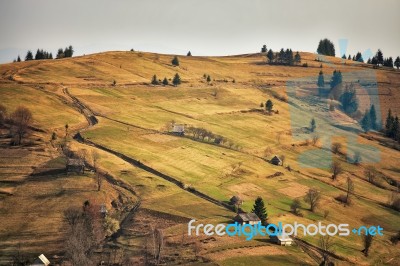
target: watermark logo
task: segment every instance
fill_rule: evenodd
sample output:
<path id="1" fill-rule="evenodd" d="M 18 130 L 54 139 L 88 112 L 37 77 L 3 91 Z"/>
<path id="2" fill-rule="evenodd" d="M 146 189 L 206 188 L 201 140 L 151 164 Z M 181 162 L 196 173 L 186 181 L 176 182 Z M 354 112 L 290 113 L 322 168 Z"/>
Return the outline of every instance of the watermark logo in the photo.
<path id="1" fill-rule="evenodd" d="M 303 236 L 313 236 L 317 235 L 326 236 L 326 235 L 333 236 L 349 236 L 351 233 L 357 235 L 365 234 L 366 235 L 383 235 L 383 228 L 379 226 L 361 226 L 350 230 L 349 224 L 333 224 L 323 225 L 320 221 L 316 224 L 311 224 L 305 225 L 301 223 L 294 222 L 294 224 L 283 224 L 281 221 L 276 224 L 271 223 L 265 226 L 261 225 L 261 223 L 253 224 L 240 224 L 236 222 L 231 224 L 219 224 L 215 225 L 211 224 L 201 224 L 193 225 L 197 221 L 193 219 L 188 224 L 188 235 L 191 236 L 193 235 L 198 236 L 202 234 L 209 236 L 217 235 L 218 236 L 222 236 L 226 235 L 231 237 L 236 236 L 245 236 L 247 240 L 252 240 L 254 237 L 259 236 L 263 237 L 268 236 L 272 237 L 293 235 L 294 236 L 302 235 Z"/>

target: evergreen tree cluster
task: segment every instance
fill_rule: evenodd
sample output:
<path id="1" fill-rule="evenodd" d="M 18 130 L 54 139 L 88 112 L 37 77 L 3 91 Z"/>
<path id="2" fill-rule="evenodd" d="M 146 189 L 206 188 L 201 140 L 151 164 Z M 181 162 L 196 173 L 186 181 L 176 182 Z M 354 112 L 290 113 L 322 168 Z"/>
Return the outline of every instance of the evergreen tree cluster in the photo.
<path id="1" fill-rule="evenodd" d="M 297 51 L 296 54 L 293 54 L 293 50 L 289 49 L 284 50 L 282 47 L 280 51 L 276 53 L 271 50 L 273 49 L 268 50 L 266 56 L 269 64 L 282 65 L 289 65 L 289 66 L 293 65 L 297 65 L 301 63 L 301 55 Z"/>
<path id="2" fill-rule="evenodd" d="M 53 57 L 52 53 L 50 53 L 42 49 L 38 49 L 34 57 L 33 54 L 29 49 L 25 57 L 25 61 L 35 60 L 52 59 L 53 59 Z M 13 60 L 19 62 L 21 61 L 19 54 L 17 60 Z"/>
<path id="3" fill-rule="evenodd" d="M 170 84 L 167 78 L 165 76 L 162 82 L 160 78 L 159 80 L 156 75 L 153 75 L 151 82 L 152 85 L 159 85 L 161 84 L 165 86 Z M 178 73 L 176 73 L 172 81 L 172 83 L 175 87 L 176 86 L 180 84 L 181 84 L 181 79 Z"/>
<path id="4" fill-rule="evenodd" d="M 335 49 L 334 45 L 330 40 L 325 38 L 326 39 L 320 40 L 320 41 L 318 45 L 317 52 L 319 54 L 321 54 L 329 56 L 335 56 Z"/>
<path id="5" fill-rule="evenodd" d="M 399 119 L 397 115 L 395 116 L 392 115 L 391 109 L 389 109 L 388 112 L 387 119 L 386 117 L 385 134 L 386 136 L 393 139 L 394 140 L 398 141 L 400 144 L 400 130 Z"/>
<path id="6" fill-rule="evenodd" d="M 38 49 L 35 56 L 35 60 L 52 59 L 53 59 L 53 57 L 52 53 L 47 52 L 42 49 Z"/>
<path id="7" fill-rule="evenodd" d="M 334 69 L 333 74 L 330 82 L 330 86 L 332 90 L 334 88 L 338 85 L 342 83 L 342 74 L 340 70 L 339 71 L 335 70 Z"/>
<path id="8" fill-rule="evenodd" d="M 361 126 L 365 132 L 367 132 L 371 130 L 378 130 L 379 128 L 377 121 L 376 110 L 374 105 L 372 105 L 371 108 L 366 110 L 363 117 L 361 121 Z"/>
<path id="9" fill-rule="evenodd" d="M 35 56 L 34 57 L 32 51 L 28 50 L 26 55 L 25 57 L 25 61 L 35 60 L 52 59 L 53 59 L 53 54 L 50 52 L 48 52 L 43 49 L 37 49 Z M 67 47 L 63 50 L 62 48 L 58 49 L 58 51 L 56 57 L 57 58 L 72 57 L 72 56 L 74 52 L 73 47 L 70 45 L 71 46 Z M 21 59 L 19 55 L 18 54 L 18 58 L 13 62 L 21 62 Z"/>
<path id="10" fill-rule="evenodd" d="M 359 52 L 357 52 L 357 54 L 355 56 L 351 57 L 350 53 L 348 57 L 347 58 L 345 54 L 343 54 L 342 59 L 346 59 L 355 61 L 360 62 L 364 62 L 364 60 L 361 53 Z"/>
<path id="11" fill-rule="evenodd" d="M 72 57 L 74 52 L 73 48 L 70 44 L 70 46 L 65 48 L 64 50 L 61 48 L 58 49 L 56 58 L 58 59 Z"/>
<path id="12" fill-rule="evenodd" d="M 399 55 L 394 61 L 392 57 L 384 58 L 383 53 L 379 48 L 378 50 L 374 57 L 368 59 L 367 63 L 370 64 L 378 66 L 382 66 L 391 67 L 391 68 L 396 67 L 398 70 L 400 67 L 400 59 Z"/>
<path id="13" fill-rule="evenodd" d="M 350 86 L 346 86 L 345 91 L 340 95 L 339 100 L 341 103 L 343 111 L 348 114 L 352 114 L 356 112 L 358 109 L 359 104 L 358 101 L 355 89 L 354 88 L 351 84 Z"/>
<path id="14" fill-rule="evenodd" d="M 156 76 L 155 74 L 151 80 L 151 84 L 154 85 L 159 85 L 161 84 L 165 86 L 169 85 L 169 82 L 167 78 L 165 76 L 163 80 L 157 78 L 157 74 Z M 175 86 L 179 86 L 177 85 L 181 84 L 181 78 L 177 72 L 172 80 L 172 84 Z"/>

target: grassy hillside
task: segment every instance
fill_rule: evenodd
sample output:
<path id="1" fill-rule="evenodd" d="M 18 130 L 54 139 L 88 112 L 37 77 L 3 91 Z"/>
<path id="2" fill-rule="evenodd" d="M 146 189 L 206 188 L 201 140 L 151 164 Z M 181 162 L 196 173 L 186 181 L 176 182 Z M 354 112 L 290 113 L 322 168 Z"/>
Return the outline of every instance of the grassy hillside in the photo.
<path id="1" fill-rule="evenodd" d="M 9 170 L 14 164 L 7 141 L 5 128 L 0 149 L 2 153 L 0 191 L 13 192 L 0 194 L 0 212 L 9 221 L 0 228 L 1 248 L 6 257 L 14 252 L 18 243 L 23 243 L 28 233 L 46 235 L 46 228 L 52 228 L 52 238 L 43 238 L 51 244 L 62 240 L 62 213 L 68 205 L 80 205 L 87 197 L 103 201 L 112 209 L 111 202 L 122 194 L 134 201 L 141 200 L 140 212 L 126 224 L 125 232 L 115 243 L 127 250 L 138 262 L 143 262 L 142 250 L 149 224 L 157 225 L 159 216 L 164 217 L 162 226 L 166 233 L 167 245 L 164 257 L 171 263 L 187 263 L 200 257 L 205 261 L 219 265 L 243 265 L 249 261 L 259 264 L 266 261 L 288 265 L 298 264 L 300 260 L 311 266 L 317 262 L 299 246 L 281 247 L 259 238 L 251 241 L 221 237 L 214 240 L 184 236 L 187 224 L 181 220 L 195 218 L 205 223 L 227 222 L 235 215 L 232 211 L 199 196 L 196 191 L 224 204 L 235 194 L 245 200 L 242 209 L 250 212 L 255 198 L 260 195 L 265 200 L 270 222 L 337 223 L 349 223 L 351 228 L 363 225 L 382 225 L 385 236 L 376 238 L 368 258 L 363 257 L 361 240 L 359 236 L 335 237 L 335 254 L 339 256 L 340 265 L 397 264 L 400 260 L 399 248 L 390 243 L 389 238 L 399 231 L 400 218 L 399 213 L 387 207 L 388 198 L 397 189 L 386 180 L 400 181 L 400 170 L 397 165 L 400 155 L 379 132 L 363 134 L 359 124 L 338 109 L 329 112 L 327 101 L 318 98 L 316 82 L 319 71 L 323 71 L 327 83 L 334 69 L 342 71 L 345 82 L 355 84 L 362 113 L 370 104 L 370 98 L 363 88 L 377 82 L 377 91 L 373 97 L 379 97 L 379 110 L 384 120 L 389 107 L 396 114 L 400 114 L 400 72 L 390 69 L 374 69 L 366 64 L 301 52 L 302 61 L 309 66 L 272 66 L 265 63 L 265 55 L 255 54 L 221 57 L 179 57 L 180 67 L 171 66 L 173 56 L 138 52 L 108 52 L 67 59 L 26 62 L 1 65 L 0 100 L 10 113 L 21 104 L 32 110 L 35 127 L 44 131 L 31 134 L 30 138 L 43 148 L 42 155 L 28 147 L 14 148 L 30 157 L 18 169 L 28 168 L 62 159 L 58 147 L 65 135 L 65 124 L 69 125 L 71 135 L 66 138 L 75 152 L 97 150 L 100 154 L 99 167 L 136 192 L 129 191 L 109 182 L 100 193 L 96 192 L 94 178 L 91 173 L 80 176 L 49 175 L 45 174 L 33 179 L 30 169 L 16 173 Z M 202 141 L 189 135 L 179 136 L 168 133 L 171 122 L 204 129 L 228 139 L 225 143 L 218 145 L 206 138 Z M 322 200 L 316 212 L 310 212 L 303 198 L 309 188 L 316 188 L 322 193 Z M 351 178 L 355 187 L 351 206 L 345 206 L 334 199 L 345 191 L 347 177 Z M 362 164 L 351 164 L 343 154 L 331 154 L 330 144 L 337 141 L 343 144 L 342 152 L 350 157 L 358 150 L 362 155 Z M 182 84 L 178 86 L 155 86 L 150 84 L 152 77 L 172 79 L 176 72 L 181 76 Z M 341 162 L 344 171 L 336 180 L 332 180 L 329 165 L 333 160 Z M 368 182 L 364 172 L 371 164 L 378 170 L 378 186 Z M 295 198 L 301 200 L 303 217 L 292 215 L 290 205 Z M 284 167 L 272 165 L 267 161 L 275 155 L 285 156 Z M 75 141 L 70 137 L 79 130 L 82 137 L 102 148 Z M 270 98 L 274 104 L 274 112 L 270 115 L 259 106 Z M 97 116 L 98 124 L 88 127 L 84 114 Z M 36 218 L 27 224 L 22 218 L 28 209 L 36 209 L 31 214 Z M 312 118 L 317 120 L 317 131 L 312 135 L 307 129 Z M 317 247 L 318 237 L 299 237 Z M 171 181 L 154 172 L 148 171 L 146 167 L 152 168 L 176 181 Z M 42 252 L 38 243 L 26 252 Z M 56 143 L 50 143 L 51 132 L 56 132 L 58 136 Z M 316 133 L 320 140 L 314 145 L 309 142 Z M 48 220 L 47 209 L 57 218 Z M 23 182 L 5 182 L 9 179 L 17 179 Z M 317 163 L 325 163 L 325 167 L 315 167 Z M 21 212 L 15 212 L 15 206 L 21 206 Z M 53 249 L 45 250 L 50 253 L 59 254 Z M 203 74 L 212 78 L 208 83 Z M 179 259 L 173 256 L 174 251 L 179 254 Z M 37 193 L 28 193 L 37 187 Z M 198 254 L 193 250 L 199 245 Z M 181 249 L 173 248 L 180 243 Z M 131 159 L 141 163 L 131 163 Z"/>

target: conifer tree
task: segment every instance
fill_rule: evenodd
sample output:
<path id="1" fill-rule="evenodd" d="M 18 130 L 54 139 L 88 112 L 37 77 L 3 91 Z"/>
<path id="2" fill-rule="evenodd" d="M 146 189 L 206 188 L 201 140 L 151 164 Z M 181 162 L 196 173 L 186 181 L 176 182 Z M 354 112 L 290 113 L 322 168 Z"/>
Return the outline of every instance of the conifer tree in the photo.
<path id="1" fill-rule="evenodd" d="M 319 74 L 317 84 L 319 88 L 323 88 L 325 84 L 324 78 L 322 70 L 319 72 Z"/>
<path id="2" fill-rule="evenodd" d="M 399 56 L 395 59 L 394 64 L 394 65 L 398 70 L 400 67 L 400 57 Z"/>
<path id="3" fill-rule="evenodd" d="M 274 54 L 272 50 L 270 48 L 269 51 L 268 50 L 267 56 L 269 63 L 272 63 L 274 60 Z"/>
<path id="4" fill-rule="evenodd" d="M 295 65 L 296 64 L 300 64 L 301 62 L 301 54 L 300 56 L 299 52 L 296 52 L 296 54 L 294 58 Z"/>
<path id="5" fill-rule="evenodd" d="M 378 128 L 377 121 L 376 110 L 374 105 L 373 103 L 369 111 L 370 125 L 371 129 L 377 130 Z"/>
<path id="6" fill-rule="evenodd" d="M 165 77 L 162 82 L 164 84 L 162 85 L 166 85 L 165 86 L 169 84 L 168 79 Z"/>
<path id="7" fill-rule="evenodd" d="M 156 75 L 154 75 L 151 82 L 152 85 L 159 85 L 159 82 Z"/>
<path id="8" fill-rule="evenodd" d="M 376 54 L 377 64 L 378 65 L 383 65 L 384 61 L 383 54 L 381 50 L 379 48 Z"/>
<path id="9" fill-rule="evenodd" d="M 174 57 L 171 62 L 173 64 L 171 65 L 178 66 L 179 66 L 179 60 L 177 56 L 174 56 Z"/>
<path id="10" fill-rule="evenodd" d="M 387 137 L 392 137 L 391 135 L 392 131 L 391 133 L 392 126 L 394 122 L 394 117 L 392 116 L 391 109 L 389 109 L 388 112 L 387 119 L 386 117 L 385 132 Z"/>
<path id="11" fill-rule="evenodd" d="M 320 40 L 317 50 L 317 53 L 320 54 L 331 56 L 335 56 L 335 51 L 334 44 L 329 40 L 325 38 L 326 39 Z"/>
<path id="12" fill-rule="evenodd" d="M 269 99 L 268 99 L 265 105 L 266 109 L 270 114 L 273 108 L 273 104 L 271 100 Z"/>
<path id="13" fill-rule="evenodd" d="M 187 56 L 192 56 L 191 52 L 190 50 L 187 54 Z"/>
<path id="14" fill-rule="evenodd" d="M 18 54 L 17 61 L 17 62 L 21 62 L 21 59 L 19 55 Z"/>
<path id="15" fill-rule="evenodd" d="M 173 79 L 173 85 L 176 86 L 180 84 L 181 84 L 181 79 L 178 73 L 176 73 Z"/>
<path id="16" fill-rule="evenodd" d="M 368 111 L 367 109 L 361 121 L 361 126 L 365 132 L 368 132 L 370 129 L 371 124 L 370 115 Z"/>
<path id="17" fill-rule="evenodd" d="M 267 51 L 267 46 L 264 44 L 261 49 L 261 53 L 266 53 Z"/>
<path id="18" fill-rule="evenodd" d="M 259 218 L 261 220 L 261 224 L 264 225 L 266 225 L 268 217 L 268 216 L 263 199 L 261 197 L 257 197 L 253 206 L 252 212 L 256 214 Z"/>
<path id="19" fill-rule="evenodd" d="M 29 50 L 27 53 L 26 58 L 25 56 L 25 61 L 33 60 L 33 55 L 31 51 Z"/>

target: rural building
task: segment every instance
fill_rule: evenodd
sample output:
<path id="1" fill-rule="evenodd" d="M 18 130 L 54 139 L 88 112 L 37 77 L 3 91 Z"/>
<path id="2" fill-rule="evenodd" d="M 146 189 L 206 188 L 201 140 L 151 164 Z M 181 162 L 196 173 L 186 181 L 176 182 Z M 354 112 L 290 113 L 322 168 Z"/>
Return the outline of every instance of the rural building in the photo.
<path id="1" fill-rule="evenodd" d="M 257 215 L 253 213 L 239 213 L 234 219 L 234 221 L 239 223 L 240 224 L 248 224 L 253 225 L 258 223 L 261 221 Z"/>
<path id="2" fill-rule="evenodd" d="M 36 258 L 32 264 L 29 265 L 32 266 L 44 266 L 42 265 L 46 266 L 50 265 L 50 261 L 46 258 L 44 254 L 42 254 Z"/>
<path id="3" fill-rule="evenodd" d="M 174 124 L 172 129 L 172 133 L 182 135 L 184 135 L 185 130 L 185 126 L 182 124 Z"/>
<path id="4" fill-rule="evenodd" d="M 282 235 L 278 235 L 276 238 L 277 245 L 278 244 L 282 246 L 291 246 L 293 242 L 293 239 L 288 236 L 289 235 L 283 234 Z"/>
<path id="5" fill-rule="evenodd" d="M 274 156 L 270 161 L 272 164 L 277 165 L 282 165 L 282 161 L 281 160 L 278 156 Z"/>
<path id="6" fill-rule="evenodd" d="M 72 173 L 70 172 L 79 173 L 84 173 L 84 171 L 85 165 L 83 160 L 81 159 L 74 159 L 68 158 L 67 161 L 67 173 Z"/>
<path id="7" fill-rule="evenodd" d="M 233 205 L 242 205 L 243 201 L 240 197 L 236 196 L 233 196 L 230 200 L 230 204 Z"/>

